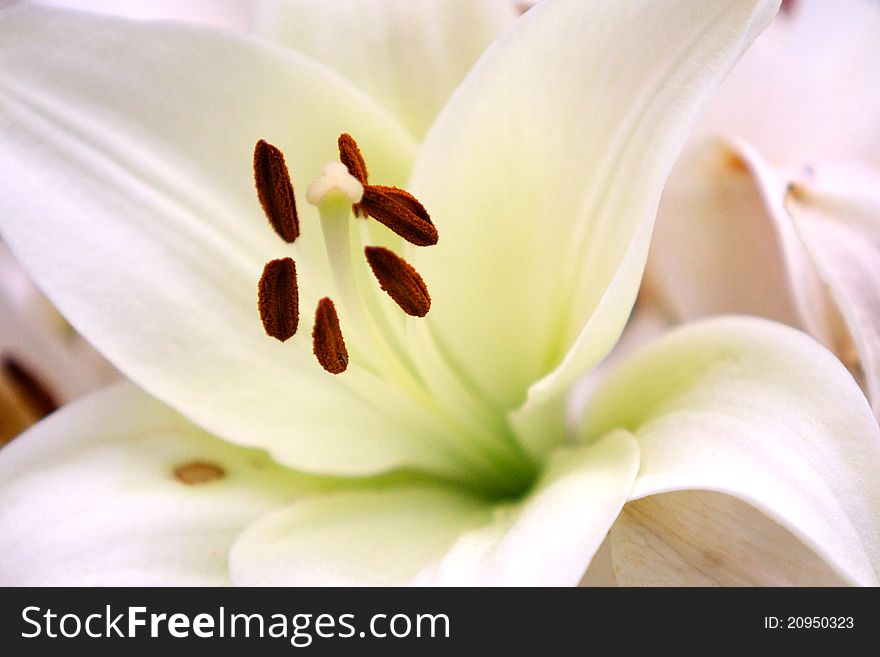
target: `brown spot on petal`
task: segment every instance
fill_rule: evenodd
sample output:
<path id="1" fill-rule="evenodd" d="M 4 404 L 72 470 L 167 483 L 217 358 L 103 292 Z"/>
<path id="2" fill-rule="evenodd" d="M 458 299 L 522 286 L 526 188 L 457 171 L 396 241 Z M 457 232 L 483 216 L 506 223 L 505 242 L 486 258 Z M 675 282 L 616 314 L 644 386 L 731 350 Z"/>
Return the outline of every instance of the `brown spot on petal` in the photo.
<path id="1" fill-rule="evenodd" d="M 40 380 L 38 376 L 17 359 L 10 355 L 4 355 L 2 359 L 2 370 L 3 376 L 18 394 L 23 402 L 37 418 L 42 418 L 56 410 L 59 406 L 57 399 L 50 389 Z"/>
<path id="2" fill-rule="evenodd" d="M 286 242 L 290 243 L 296 240 L 300 233 L 300 229 L 294 191 L 282 151 L 264 140 L 259 140 L 254 149 L 254 175 L 258 198 L 271 225 L 277 234 Z"/>
<path id="3" fill-rule="evenodd" d="M 745 174 L 749 173 L 749 166 L 739 153 L 731 149 L 725 149 L 723 153 L 723 161 L 725 166 L 732 171 L 738 174 Z"/>
<path id="4" fill-rule="evenodd" d="M 372 185 L 364 188 L 364 195 L 359 206 L 364 213 L 372 217 L 409 242 L 417 246 L 428 246 L 436 244 L 438 240 L 438 233 L 424 207 L 417 199 L 404 190 L 392 187 Z"/>
<path id="5" fill-rule="evenodd" d="M 428 313 L 431 301 L 427 288 L 422 278 L 415 269 L 401 258 L 384 247 L 368 247 L 365 248 L 366 258 L 381 287 L 400 307 L 408 315 L 422 317 Z"/>
<path id="6" fill-rule="evenodd" d="M 271 260 L 265 266 L 258 285 L 258 308 L 266 334 L 283 342 L 293 336 L 297 332 L 299 318 L 298 305 L 298 291 L 295 262 L 290 258 Z"/>
<path id="7" fill-rule="evenodd" d="M 316 311 L 313 333 L 313 345 L 315 356 L 322 367 L 327 371 L 333 374 L 338 374 L 346 370 L 349 358 L 340 327 L 337 313 L 333 301 L 324 296 L 318 303 Z"/>
<path id="8" fill-rule="evenodd" d="M 226 473 L 223 467 L 216 464 L 204 461 L 192 461 L 174 468 L 173 473 L 174 478 L 180 482 L 187 485 L 194 485 L 203 484 L 223 478 Z"/>
<path id="9" fill-rule="evenodd" d="M 349 134 L 345 133 L 338 138 L 338 145 L 340 161 L 346 166 L 350 174 L 359 181 L 362 185 L 366 186 L 368 179 L 368 171 L 364 160 L 356 141 Z"/>

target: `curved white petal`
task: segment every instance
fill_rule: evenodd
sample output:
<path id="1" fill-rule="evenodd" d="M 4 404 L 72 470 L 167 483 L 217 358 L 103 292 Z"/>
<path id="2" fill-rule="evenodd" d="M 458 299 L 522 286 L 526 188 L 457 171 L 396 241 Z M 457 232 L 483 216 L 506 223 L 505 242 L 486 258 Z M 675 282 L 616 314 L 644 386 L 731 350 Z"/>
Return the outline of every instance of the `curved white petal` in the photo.
<path id="1" fill-rule="evenodd" d="M 583 429 L 587 436 L 601 435 L 615 428 L 626 428 L 636 436 L 642 456 L 641 469 L 633 489 L 632 500 L 668 491 L 695 489 L 720 492 L 740 498 L 790 530 L 849 582 L 876 586 L 880 567 L 880 487 L 880 430 L 860 390 L 840 362 L 809 337 L 788 327 L 758 319 L 718 318 L 677 329 L 638 353 L 613 372 L 587 405 Z"/>
<path id="2" fill-rule="evenodd" d="M 794 535 L 753 507 L 734 497 L 707 491 L 680 491 L 650 496 L 627 504 L 609 534 L 614 581 L 623 586 L 839 586 L 847 584 L 819 556 Z"/>
<path id="3" fill-rule="evenodd" d="M 489 402 L 503 409 L 521 405 L 530 384 L 553 372 L 533 389 L 534 406 L 559 393 L 610 349 L 622 329 L 634 301 L 646 255 L 653 217 L 665 177 L 697 112 L 742 51 L 769 20 L 777 3 L 745 1 L 611 3 L 562 0 L 535 6 L 485 54 L 444 109 L 419 152 L 411 180 L 412 191 L 430 210 L 440 232 L 439 246 L 418 252 L 418 268 L 431 286 L 433 305 L 428 319 L 449 359 Z M 530 451 L 546 451 L 545 436 L 561 433 L 548 431 L 523 437 Z"/>
<path id="4" fill-rule="evenodd" d="M 454 489 L 414 484 L 334 494 L 297 503 L 256 523 L 243 534 L 232 550 L 230 572 L 235 583 L 254 585 L 282 584 L 287 585 L 572 585 L 578 583 L 625 501 L 638 468 L 638 450 L 627 432 L 615 432 L 592 445 L 558 451 L 531 492 L 521 502 L 493 504 Z"/>
<path id="5" fill-rule="evenodd" d="M 2 187 L 0 221 L 4 237 L 46 293 L 73 325 L 133 380 L 210 431 L 241 444 L 265 447 L 281 463 L 324 472 L 359 473 L 407 465 L 450 471 L 463 459 L 437 448 L 430 425 L 400 393 L 358 370 L 336 378 L 321 370 L 312 354 L 310 331 L 316 300 L 332 290 L 315 208 L 300 202 L 302 236 L 291 249 L 273 234 L 255 197 L 251 159 L 255 141 L 264 137 L 284 150 L 295 184 L 301 191 L 324 163 L 336 159 L 336 138 L 344 130 L 356 135 L 375 175 L 381 182 L 401 183 L 415 146 L 402 128 L 370 99 L 325 68 L 300 55 L 257 42 L 200 29 L 169 24 L 140 24 L 27 8 L 6 12 L 0 22 L 0 121 Z M 266 336 L 256 310 L 257 284 L 265 261 L 291 254 L 299 265 L 301 332 L 284 345 Z M 345 327 L 349 341 L 358 334 L 351 322 Z"/>
<path id="6" fill-rule="evenodd" d="M 305 493 L 321 489 L 319 482 L 275 465 L 264 452 L 232 446 L 209 435 L 128 383 L 120 383 L 65 407 L 0 450 L 0 548 L 3 554 L 0 582 L 5 586 L 82 585 L 221 585 L 227 583 L 227 559 L 230 546 L 242 529 L 265 513 Z"/>
<path id="7" fill-rule="evenodd" d="M 327 0 L 272 0 L 259 3 L 257 26 L 259 30 L 279 42 L 315 58 L 339 72 L 393 112 L 416 138 L 422 137 L 449 96 L 491 41 L 517 17 L 517 9 L 513 0 Z"/>

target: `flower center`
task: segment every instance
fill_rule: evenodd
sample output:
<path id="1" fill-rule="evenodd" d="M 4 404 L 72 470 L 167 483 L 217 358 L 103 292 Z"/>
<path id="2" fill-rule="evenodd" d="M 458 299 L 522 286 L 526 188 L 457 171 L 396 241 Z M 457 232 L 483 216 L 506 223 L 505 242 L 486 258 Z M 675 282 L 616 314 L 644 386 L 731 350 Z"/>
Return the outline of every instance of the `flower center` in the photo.
<path id="1" fill-rule="evenodd" d="M 366 164 L 356 141 L 346 133 L 338 138 L 339 162 L 328 163 L 306 190 L 306 200 L 318 210 L 330 280 L 321 281 L 312 330 L 312 350 L 319 366 L 331 374 L 347 373 L 340 382 L 352 393 L 380 407 L 409 431 L 425 438 L 426 448 L 442 455 L 442 475 L 493 497 L 517 496 L 530 485 L 539 469 L 515 439 L 505 417 L 474 396 L 423 318 L 432 308 L 427 284 L 414 267 L 395 252 L 405 241 L 418 248 L 437 244 L 438 232 L 424 206 L 405 189 L 371 184 Z M 298 261 L 288 256 L 266 262 L 258 287 L 258 309 L 266 334 L 283 342 L 295 337 L 299 328 L 301 296 L 312 287 L 310 250 L 302 248 Z M 261 140 L 254 150 L 254 173 L 257 195 L 272 228 L 288 244 L 300 239 L 301 230 L 308 241 L 309 226 L 300 222 L 293 185 L 281 150 Z M 398 237 L 371 223 L 374 219 Z M 298 279 L 310 283 L 299 287 Z"/>
<path id="2" fill-rule="evenodd" d="M 406 191 L 395 187 L 369 184 L 366 164 L 354 139 L 344 133 L 338 140 L 340 161 L 325 165 L 321 174 L 307 189 L 306 196 L 309 203 L 316 206 L 320 214 L 325 247 L 336 287 L 351 318 L 360 326 L 369 327 L 383 356 L 396 360 L 395 347 L 382 327 L 385 320 L 377 310 L 375 301 L 357 285 L 352 251 L 350 214 L 366 219 L 372 217 L 412 244 L 422 246 L 437 244 L 438 233 L 423 205 Z M 258 197 L 270 224 L 282 240 L 290 244 L 300 236 L 300 225 L 294 190 L 283 155 L 279 149 L 261 139 L 256 145 L 254 153 L 254 174 Z M 296 264 L 291 257 L 268 261 L 258 284 L 258 309 L 266 334 L 285 342 L 297 333 L 299 321 L 299 293 Z M 365 260 L 381 288 L 409 316 L 424 317 L 430 309 L 430 297 L 424 280 L 412 266 L 391 250 L 380 246 L 362 245 Z M 348 369 L 349 357 L 334 301 L 328 296 L 318 300 L 313 327 L 313 352 L 322 368 L 333 375 Z"/>

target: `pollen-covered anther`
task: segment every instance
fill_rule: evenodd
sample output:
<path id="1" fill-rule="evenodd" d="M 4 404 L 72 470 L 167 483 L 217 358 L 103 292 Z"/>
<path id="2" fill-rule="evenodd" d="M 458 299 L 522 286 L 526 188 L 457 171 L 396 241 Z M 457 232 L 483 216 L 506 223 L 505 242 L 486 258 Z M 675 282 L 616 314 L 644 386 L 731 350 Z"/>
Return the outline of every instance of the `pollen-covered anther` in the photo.
<path id="1" fill-rule="evenodd" d="M 407 191 L 395 187 L 375 185 L 369 185 L 364 188 L 363 198 L 359 205 L 360 210 L 366 215 L 374 218 L 404 239 L 417 246 L 429 246 L 438 243 L 438 233 L 423 205 Z"/>
<path id="2" fill-rule="evenodd" d="M 258 198 L 269 221 L 274 230 L 285 242 L 292 243 L 299 237 L 300 229 L 294 191 L 283 155 L 279 149 L 264 140 L 259 140 L 254 149 L 254 175 Z"/>
<path id="3" fill-rule="evenodd" d="M 355 140 L 348 133 L 342 133 L 338 139 L 338 145 L 340 162 L 347 167 L 348 172 L 359 181 L 363 186 L 367 186 L 368 182 L 368 173 L 365 161 Z"/>
<path id="4" fill-rule="evenodd" d="M 401 258 L 387 248 L 367 246 L 365 250 L 365 256 L 382 289 L 393 299 L 404 312 L 411 316 L 424 317 L 430 309 L 431 302 L 427 287 L 422 278 L 414 268 Z"/>
<path id="5" fill-rule="evenodd" d="M 260 315 L 266 334 L 283 342 L 296 334 L 299 319 L 298 298 L 298 289 L 295 262 L 290 258 L 271 260 L 265 266 L 258 285 L 258 305 Z"/>
<path id="6" fill-rule="evenodd" d="M 320 365 L 328 372 L 335 374 L 343 373 L 347 368 L 349 360 L 348 354 L 341 331 L 338 316 L 334 305 L 331 299 L 325 297 L 319 300 L 316 311 L 313 332 L 313 345 L 314 353 Z"/>

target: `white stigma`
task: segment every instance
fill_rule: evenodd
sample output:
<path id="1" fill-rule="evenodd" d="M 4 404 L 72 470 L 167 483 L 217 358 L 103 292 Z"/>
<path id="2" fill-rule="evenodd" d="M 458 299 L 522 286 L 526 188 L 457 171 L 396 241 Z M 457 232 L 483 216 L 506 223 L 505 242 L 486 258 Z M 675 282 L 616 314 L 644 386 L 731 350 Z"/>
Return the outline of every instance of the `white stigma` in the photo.
<path id="1" fill-rule="evenodd" d="M 364 189 L 362 184 L 350 174 L 346 166 L 338 162 L 332 162 L 324 165 L 320 176 L 310 184 L 306 191 L 306 198 L 308 203 L 317 206 L 333 198 L 340 196 L 347 198 L 349 204 L 356 204 L 360 202 L 363 196 Z"/>

